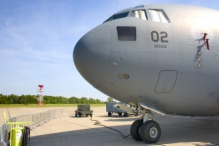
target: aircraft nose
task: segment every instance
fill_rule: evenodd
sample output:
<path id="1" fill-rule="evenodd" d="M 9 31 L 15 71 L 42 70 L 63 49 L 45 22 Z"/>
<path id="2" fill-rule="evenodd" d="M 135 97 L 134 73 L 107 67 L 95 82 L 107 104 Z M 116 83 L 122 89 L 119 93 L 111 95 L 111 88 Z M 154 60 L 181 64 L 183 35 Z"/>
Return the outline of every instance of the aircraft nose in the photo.
<path id="1" fill-rule="evenodd" d="M 109 28 L 106 26 L 99 26 L 86 34 L 78 41 L 74 49 L 73 53 L 73 57 L 75 65 L 80 74 L 90 83 L 95 87 L 98 87 L 102 82 L 106 72 L 109 63 L 111 51 L 111 47 L 110 36 Z"/>

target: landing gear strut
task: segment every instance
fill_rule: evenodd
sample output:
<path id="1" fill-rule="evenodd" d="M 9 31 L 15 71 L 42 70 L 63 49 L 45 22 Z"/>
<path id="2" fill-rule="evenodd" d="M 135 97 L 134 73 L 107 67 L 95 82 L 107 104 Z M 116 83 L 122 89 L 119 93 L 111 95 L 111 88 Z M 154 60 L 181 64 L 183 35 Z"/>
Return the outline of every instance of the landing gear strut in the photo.
<path id="1" fill-rule="evenodd" d="M 148 120 L 148 117 L 150 113 L 151 115 L 150 111 L 147 111 L 143 114 L 143 118 L 135 121 L 131 126 L 130 131 L 132 138 L 137 141 L 142 141 L 142 140 L 146 143 L 154 143 L 158 141 L 161 135 L 161 129 L 158 123 L 153 120 Z"/>

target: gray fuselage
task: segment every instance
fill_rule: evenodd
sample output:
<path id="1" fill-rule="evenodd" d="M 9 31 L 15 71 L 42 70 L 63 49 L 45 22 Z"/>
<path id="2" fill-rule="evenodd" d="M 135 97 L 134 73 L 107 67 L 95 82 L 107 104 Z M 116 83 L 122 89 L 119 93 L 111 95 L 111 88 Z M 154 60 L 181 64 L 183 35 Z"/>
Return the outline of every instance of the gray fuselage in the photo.
<path id="1" fill-rule="evenodd" d="M 146 5 L 144 6 L 131 8 L 121 11 L 115 14 L 120 14 L 125 12 L 129 12 L 127 17 L 113 20 L 109 20 L 87 33 L 79 40 L 74 49 L 73 56 L 76 67 L 80 73 L 89 83 L 102 92 L 120 101 L 134 105 L 141 103 L 145 104 L 160 110 L 168 114 L 172 114 L 194 116 L 215 116 L 219 115 L 219 16 L 219 11 L 205 8 L 181 5 Z M 135 10 L 144 10 L 148 19 L 144 20 L 131 16 Z M 154 21 L 156 15 L 152 16 L 152 12 L 158 13 L 162 12 L 161 16 L 165 17 L 165 22 L 160 22 Z"/>

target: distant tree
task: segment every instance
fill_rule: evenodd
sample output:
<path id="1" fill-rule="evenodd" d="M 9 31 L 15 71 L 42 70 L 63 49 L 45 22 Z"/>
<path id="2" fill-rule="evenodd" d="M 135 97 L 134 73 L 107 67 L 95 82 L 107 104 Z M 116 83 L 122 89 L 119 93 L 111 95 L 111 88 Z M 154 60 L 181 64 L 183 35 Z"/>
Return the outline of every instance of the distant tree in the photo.
<path id="1" fill-rule="evenodd" d="M 82 97 L 81 100 L 82 105 L 83 104 L 87 104 L 88 103 L 88 99 L 86 97 Z"/>
<path id="2" fill-rule="evenodd" d="M 44 103 L 47 104 L 101 104 L 106 103 L 98 99 L 90 98 L 89 99 L 85 97 L 80 98 L 74 97 L 68 98 L 60 96 L 56 96 L 44 95 Z M 20 95 L 22 96 L 12 94 L 10 95 L 6 95 L 0 94 L 0 104 L 36 104 L 37 102 L 37 96 L 35 95 Z"/>
<path id="3" fill-rule="evenodd" d="M 74 104 L 78 103 L 78 98 L 74 97 L 70 97 L 72 98 L 69 98 L 69 102 L 70 104 Z"/>
<path id="4" fill-rule="evenodd" d="M 113 102 L 113 98 L 112 97 L 108 97 L 107 101 L 108 103 Z"/>
<path id="5" fill-rule="evenodd" d="M 98 99 L 96 99 L 96 103 L 99 104 L 103 103 Z"/>
<path id="6" fill-rule="evenodd" d="M 8 104 L 9 102 L 7 100 L 7 96 L 2 94 L 0 94 L 0 104 Z"/>
<path id="7" fill-rule="evenodd" d="M 24 104 L 33 104 L 37 103 L 37 99 L 36 96 L 32 95 L 26 95 L 25 98 L 26 99 Z"/>
<path id="8" fill-rule="evenodd" d="M 96 103 L 95 100 L 96 99 L 90 98 L 89 99 L 89 103 L 91 104 L 95 104 Z"/>

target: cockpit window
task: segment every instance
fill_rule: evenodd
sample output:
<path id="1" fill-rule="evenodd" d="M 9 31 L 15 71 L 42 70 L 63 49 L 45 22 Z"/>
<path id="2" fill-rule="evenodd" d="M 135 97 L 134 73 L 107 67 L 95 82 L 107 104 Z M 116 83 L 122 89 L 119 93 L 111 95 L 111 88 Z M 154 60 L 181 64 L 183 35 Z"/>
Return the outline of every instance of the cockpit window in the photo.
<path id="1" fill-rule="evenodd" d="M 156 22 L 169 23 L 170 23 L 170 22 L 167 16 L 163 10 L 159 9 L 150 9 L 148 10 L 151 17 L 152 21 Z"/>
<path id="2" fill-rule="evenodd" d="M 110 21 L 117 19 L 120 19 L 128 16 L 129 12 L 125 12 L 123 13 L 115 14 L 109 18 L 105 21 L 104 22 L 104 23 Z"/>
<path id="3" fill-rule="evenodd" d="M 146 11 L 144 10 L 136 10 L 132 11 L 132 12 L 130 16 L 140 19 L 144 20 L 148 20 L 147 19 Z"/>

